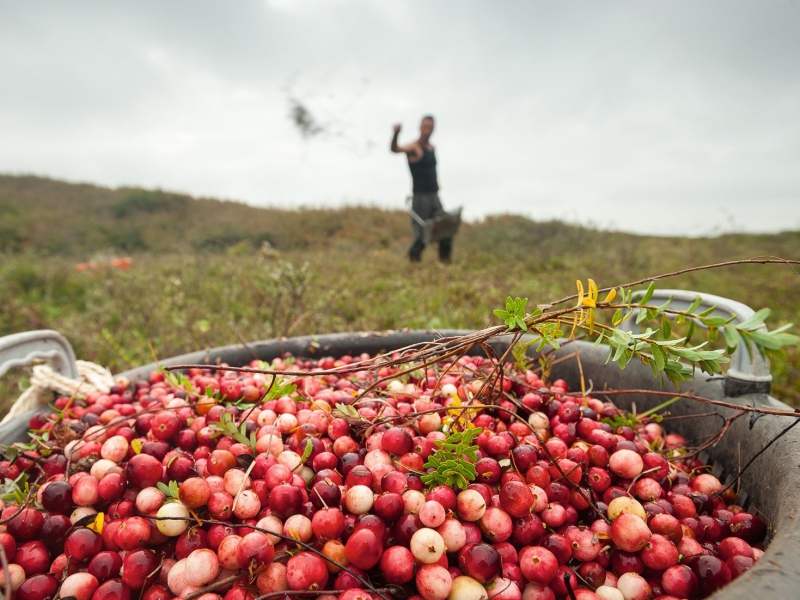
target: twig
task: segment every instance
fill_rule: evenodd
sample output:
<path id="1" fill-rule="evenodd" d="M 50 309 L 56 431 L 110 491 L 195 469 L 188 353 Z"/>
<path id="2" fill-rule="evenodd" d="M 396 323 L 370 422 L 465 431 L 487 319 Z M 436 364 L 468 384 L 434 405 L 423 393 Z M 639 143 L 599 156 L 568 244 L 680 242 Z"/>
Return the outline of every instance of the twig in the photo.
<path id="1" fill-rule="evenodd" d="M 216 581 L 185 596 L 185 600 L 193 600 L 207 593 L 227 585 L 242 577 L 242 574 L 237 573 L 221 580 Z"/>
<path id="2" fill-rule="evenodd" d="M 242 345 L 250 354 L 254 360 L 260 360 L 259 356 L 257 355 L 245 341 L 235 324 L 233 320 L 230 321 L 230 326 L 236 336 L 239 340 Z"/>
<path id="3" fill-rule="evenodd" d="M 779 264 L 800 265 L 800 260 L 785 259 L 779 258 L 753 258 L 731 261 L 729 261 L 694 267 L 684 269 L 653 276 L 636 281 L 616 286 L 599 289 L 598 293 L 609 291 L 616 288 L 625 288 L 632 287 L 653 281 L 669 278 L 687 273 L 724 267 L 729 266 L 745 264 Z M 539 306 L 548 309 L 552 307 L 578 298 L 578 294 L 574 294 L 551 303 Z"/>
<path id="4" fill-rule="evenodd" d="M 617 395 L 634 394 L 664 396 L 677 396 L 703 403 L 726 408 L 738 411 L 772 415 L 777 416 L 788 416 L 797 418 L 800 413 L 800 409 L 784 410 L 752 407 L 706 398 L 699 396 L 674 392 L 661 391 L 642 389 L 632 389 L 628 390 L 604 390 L 602 394 L 611 395 Z M 573 393 L 566 395 L 577 396 Z"/>
<path id="5" fill-rule="evenodd" d="M 713 494 L 712 498 L 717 497 L 729 489 L 739 480 L 750 465 L 774 443 L 781 437 L 787 433 L 800 422 L 800 419 L 796 419 L 795 421 L 785 428 L 750 459 L 736 477 L 726 486 L 721 490 Z"/>

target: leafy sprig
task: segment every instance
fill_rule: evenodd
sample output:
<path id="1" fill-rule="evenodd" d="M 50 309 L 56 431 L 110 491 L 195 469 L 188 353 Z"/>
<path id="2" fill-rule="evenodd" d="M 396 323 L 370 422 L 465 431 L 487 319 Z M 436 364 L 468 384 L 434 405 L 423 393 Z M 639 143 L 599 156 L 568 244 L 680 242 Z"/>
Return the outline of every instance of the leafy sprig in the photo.
<path id="1" fill-rule="evenodd" d="M 265 402 L 278 399 L 285 396 L 289 396 L 297 390 L 297 385 L 282 378 L 278 378 L 270 384 L 263 384 L 268 386 L 268 391 L 261 401 Z"/>
<path id="2" fill-rule="evenodd" d="M 167 484 L 160 482 L 159 481 L 156 485 L 159 490 L 170 500 L 179 500 L 179 487 L 176 481 L 172 480 Z"/>
<path id="3" fill-rule="evenodd" d="M 509 295 L 506 300 L 506 306 L 505 310 L 499 309 L 494 310 L 494 314 L 505 322 L 510 331 L 518 328 L 523 331 L 527 331 L 528 327 L 525 321 L 526 315 L 525 308 L 528 302 L 527 298 L 522 299 L 518 297 L 513 300 Z"/>
<path id="4" fill-rule="evenodd" d="M 28 480 L 28 474 L 23 471 L 16 479 L 12 480 L 8 479 L 0 486 L 1 498 L 4 502 L 11 504 L 12 503 L 21 506 L 24 504 L 30 492 L 30 488 Z"/>
<path id="5" fill-rule="evenodd" d="M 255 455 L 256 451 L 256 436 L 254 431 L 248 436 L 246 430 L 246 420 L 239 425 L 236 424 L 232 416 L 228 413 L 223 411 L 220 416 L 220 421 L 215 423 L 211 423 L 210 426 L 215 432 L 211 437 L 217 437 L 224 435 L 233 439 L 240 443 L 247 445 Z"/>
<path id="6" fill-rule="evenodd" d="M 158 372 L 164 375 L 166 381 L 171 387 L 182 390 L 188 393 L 197 393 L 189 378 L 179 371 L 167 371 L 163 366 L 159 366 Z"/>
<path id="7" fill-rule="evenodd" d="M 362 419 L 362 417 L 354 406 L 350 405 L 346 405 L 342 403 L 336 403 L 333 413 L 336 417 L 337 416 L 345 418 L 358 419 Z"/>
<path id="8" fill-rule="evenodd" d="M 733 323 L 734 317 L 714 316 L 716 306 L 697 312 L 703 300 L 699 297 L 684 311 L 671 309 L 672 298 L 657 307 L 648 304 L 655 292 L 655 282 L 651 282 L 643 296 L 634 302 L 632 289 L 611 289 L 601 301 L 596 283 L 590 278 L 585 292 L 582 282 L 578 281 L 577 304 L 556 314 L 539 310 L 526 316 L 524 310 L 527 300 L 507 298 L 506 311 L 496 310 L 494 314 L 504 319 L 509 331 L 532 330 L 537 336 L 530 344 L 536 343 L 537 353 L 547 345 L 557 350 L 560 346 L 559 338 L 565 337 L 560 325 L 572 321 L 572 330 L 568 337 L 573 340 L 577 329 L 581 329 L 594 339 L 595 346 L 605 343 L 610 347 L 607 362 L 615 361 L 622 370 L 635 358 L 652 369 L 654 376 L 661 379 L 662 388 L 667 379 L 676 386 L 694 378 L 696 370 L 712 375 L 722 373 L 722 365 L 731 361 L 726 356 L 743 344 L 752 357 L 755 351 L 768 358 L 782 358 L 784 347 L 800 344 L 800 337 L 787 333 L 791 324 L 767 332 L 764 322 L 771 312 L 767 309 L 760 310 L 740 324 Z M 635 334 L 618 327 L 635 314 L 636 323 L 659 321 L 656 327 L 649 326 L 643 333 Z M 690 346 L 696 322 L 707 328 L 707 341 Z M 610 326 L 597 322 L 597 313 L 601 310 L 615 309 Z M 688 333 L 682 337 L 673 337 L 671 317 L 677 325 L 688 321 Z M 717 338 L 722 331 L 727 350 L 706 349 L 707 344 Z M 516 364 L 524 364 L 522 348 L 516 348 L 511 352 Z M 612 303 L 618 297 L 618 304 Z"/>
<path id="9" fill-rule="evenodd" d="M 482 428 L 474 428 L 450 434 L 445 440 L 437 440 L 434 445 L 439 447 L 428 458 L 424 468 L 433 470 L 420 477 L 423 483 L 432 487 L 439 485 L 456 486 L 463 490 L 476 478 L 476 472 L 474 464 L 478 459 L 477 454 L 478 448 L 472 441 L 482 432 Z"/>

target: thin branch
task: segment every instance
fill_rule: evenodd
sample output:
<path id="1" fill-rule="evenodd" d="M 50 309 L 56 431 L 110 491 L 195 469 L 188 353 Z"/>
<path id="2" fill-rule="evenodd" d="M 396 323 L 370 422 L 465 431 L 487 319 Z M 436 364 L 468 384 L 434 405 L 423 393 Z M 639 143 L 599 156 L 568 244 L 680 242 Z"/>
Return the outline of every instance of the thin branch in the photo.
<path id="1" fill-rule="evenodd" d="M 741 467 L 739 474 L 726 486 L 721 490 L 715 493 L 712 497 L 712 499 L 719 496 L 729 489 L 739 480 L 750 465 L 774 443 L 781 437 L 787 433 L 799 423 L 800 423 L 800 418 L 799 418 L 785 428 L 750 459 L 742 469 Z"/>

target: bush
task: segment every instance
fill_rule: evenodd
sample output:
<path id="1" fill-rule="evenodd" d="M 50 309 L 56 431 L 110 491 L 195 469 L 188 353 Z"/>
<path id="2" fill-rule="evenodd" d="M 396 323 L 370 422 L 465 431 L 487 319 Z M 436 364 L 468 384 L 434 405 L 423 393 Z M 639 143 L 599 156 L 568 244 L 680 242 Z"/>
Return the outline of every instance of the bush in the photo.
<path id="1" fill-rule="evenodd" d="M 185 197 L 175 194 L 160 191 L 134 190 L 127 194 L 124 198 L 112 206 L 112 212 L 115 217 L 119 219 L 124 218 L 136 213 L 151 213 L 184 209 L 188 201 Z"/>
<path id="2" fill-rule="evenodd" d="M 204 236 L 193 241 L 192 246 L 198 250 L 209 251 L 213 252 L 226 250 L 235 246 L 247 246 L 253 250 L 259 249 L 265 240 L 274 246 L 274 237 L 272 233 L 267 231 L 255 233 L 250 233 L 235 229 L 229 229 L 229 230 Z"/>
<path id="3" fill-rule="evenodd" d="M 108 243 L 116 249 L 128 252 L 145 250 L 149 247 L 143 238 L 139 228 L 131 226 L 125 228 L 113 230 L 107 233 Z"/>

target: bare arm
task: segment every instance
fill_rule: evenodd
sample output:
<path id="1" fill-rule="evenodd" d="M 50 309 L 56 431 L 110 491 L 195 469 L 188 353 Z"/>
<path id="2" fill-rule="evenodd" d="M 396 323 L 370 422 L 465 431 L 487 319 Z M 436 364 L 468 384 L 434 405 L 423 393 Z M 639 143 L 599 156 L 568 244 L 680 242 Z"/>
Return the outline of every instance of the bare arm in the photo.
<path id="1" fill-rule="evenodd" d="M 391 141 L 390 152 L 397 153 L 401 152 L 398 142 L 399 135 L 401 128 L 401 124 L 396 124 L 393 128 L 393 136 Z"/>
<path id="2" fill-rule="evenodd" d="M 396 153 L 403 153 L 408 155 L 412 160 L 421 154 L 418 144 L 413 143 L 401 146 L 398 143 L 399 134 L 402 126 L 398 124 L 394 126 L 393 131 L 394 131 L 390 147 L 391 152 Z"/>

